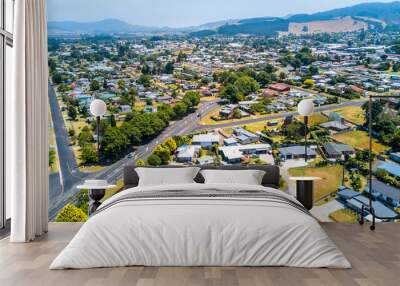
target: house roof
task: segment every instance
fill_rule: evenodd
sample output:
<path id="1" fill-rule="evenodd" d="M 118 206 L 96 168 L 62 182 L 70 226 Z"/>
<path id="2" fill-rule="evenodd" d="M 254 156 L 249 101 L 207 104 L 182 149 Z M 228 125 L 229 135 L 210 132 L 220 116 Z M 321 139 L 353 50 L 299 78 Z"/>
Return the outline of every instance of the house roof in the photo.
<path id="1" fill-rule="evenodd" d="M 360 193 L 359 193 L 347 188 L 345 188 L 343 189 L 336 194 L 346 199 L 351 199 L 355 197 L 360 196 Z"/>
<path id="2" fill-rule="evenodd" d="M 382 203 L 378 201 L 372 201 L 372 205 L 374 209 L 375 213 L 378 218 L 388 218 L 388 219 L 392 218 L 396 218 L 399 214 L 391 209 L 387 207 Z M 346 201 L 348 202 L 347 203 L 359 209 L 361 209 L 362 205 L 368 205 L 369 203 L 369 198 L 361 195 Z"/>
<path id="3" fill-rule="evenodd" d="M 305 147 L 303 146 L 292 146 L 288 147 L 280 148 L 279 151 L 282 155 L 305 155 Z M 307 148 L 307 154 L 310 156 L 315 156 L 316 154 L 316 152 L 312 149 L 308 147 Z"/>
<path id="4" fill-rule="evenodd" d="M 345 144 L 333 143 L 329 142 L 324 144 L 324 148 L 326 152 L 330 155 L 340 155 L 344 152 L 355 152 L 354 148 L 349 145 Z"/>
<path id="5" fill-rule="evenodd" d="M 340 123 L 342 122 L 336 121 L 331 121 L 329 122 L 328 122 L 320 124 L 321 127 L 326 128 L 331 128 L 339 130 L 345 130 L 349 128 L 347 125 Z"/>
<path id="6" fill-rule="evenodd" d="M 219 142 L 219 136 L 215 134 L 199 134 L 194 136 L 192 142 L 195 143 L 202 143 L 215 142 Z"/>
<path id="7" fill-rule="evenodd" d="M 378 180 L 373 180 L 372 183 L 373 194 L 375 192 L 380 193 L 394 200 L 399 201 L 400 201 L 400 189 L 398 189 L 390 185 L 384 183 Z M 369 193 L 369 187 L 368 185 L 365 189 L 365 191 Z"/>
<path id="8" fill-rule="evenodd" d="M 376 168 L 386 170 L 388 172 L 392 175 L 398 177 L 400 177 L 400 165 L 385 162 L 381 164 Z"/>

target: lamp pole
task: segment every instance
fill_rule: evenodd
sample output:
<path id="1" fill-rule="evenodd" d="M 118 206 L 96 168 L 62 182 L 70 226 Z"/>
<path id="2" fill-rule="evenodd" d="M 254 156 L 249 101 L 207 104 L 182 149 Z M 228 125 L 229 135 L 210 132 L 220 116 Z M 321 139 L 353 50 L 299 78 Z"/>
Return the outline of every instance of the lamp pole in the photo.
<path id="1" fill-rule="evenodd" d="M 308 142 L 307 143 L 308 125 L 308 117 L 313 114 L 314 110 L 314 104 L 313 99 L 305 99 L 300 102 L 298 106 L 298 113 L 304 117 L 304 121 L 305 145 L 305 162 L 309 161 L 308 160 L 308 152 L 307 148 Z"/>
<path id="2" fill-rule="evenodd" d="M 97 153 L 99 159 L 100 157 L 100 116 L 97 116 L 96 119 L 96 124 L 97 140 Z"/>
<path id="3" fill-rule="evenodd" d="M 100 157 L 100 118 L 106 114 L 107 110 L 107 106 L 105 102 L 99 99 L 95 99 L 91 102 L 90 107 L 90 111 L 92 115 L 96 117 L 96 123 L 97 143 L 97 155 L 99 159 Z"/>
<path id="4" fill-rule="evenodd" d="M 307 144 L 307 140 L 308 128 L 308 116 L 304 116 L 305 133 L 305 162 L 309 161 L 308 160 Z"/>

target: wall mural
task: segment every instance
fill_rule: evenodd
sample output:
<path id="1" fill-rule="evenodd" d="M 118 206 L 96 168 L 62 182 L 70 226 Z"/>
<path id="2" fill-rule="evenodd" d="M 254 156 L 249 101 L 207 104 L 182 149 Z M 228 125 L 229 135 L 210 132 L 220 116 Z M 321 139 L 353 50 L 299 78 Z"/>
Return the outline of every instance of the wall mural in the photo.
<path id="1" fill-rule="evenodd" d="M 399 30 L 391 21 L 392 6 L 385 4 L 382 19 L 358 18 L 356 9 L 349 8 L 341 15 L 327 10 L 324 20 L 316 14 L 295 14 L 288 17 L 244 18 L 233 20 L 237 15 L 221 15 L 218 22 L 212 14 L 204 21 L 200 18 L 193 24 L 193 12 L 186 17 L 176 17 L 177 9 L 166 9 L 164 20 L 156 8 L 137 13 L 127 13 L 125 7 L 139 9 L 137 1 L 118 1 L 121 8 L 109 12 L 100 0 L 97 7 L 93 1 L 65 1 L 48 3 L 49 97 L 51 116 L 50 129 L 50 218 L 58 221 L 87 220 L 88 205 L 87 192 L 78 190 L 78 186 L 86 180 L 100 179 L 115 183 L 116 187 L 106 191 L 106 198 L 121 189 L 123 168 L 126 164 L 158 166 L 163 165 L 197 165 L 220 164 L 228 165 L 277 164 L 282 169 L 281 190 L 293 192 L 292 176 L 312 176 L 322 178 L 315 182 L 314 207 L 311 211 L 320 221 L 357 222 L 362 203 L 368 202 L 369 114 L 368 95 L 381 95 L 372 103 L 372 169 L 374 210 L 387 219 L 397 218 L 400 208 L 400 99 L 395 97 L 400 87 L 400 46 L 398 39 Z M 313 112 L 305 118 L 298 113 L 298 105 L 305 99 L 313 104 Z M 95 99 L 105 102 L 106 108 L 99 114 L 90 106 Z M 180 1 L 181 15 L 191 7 L 184 1 Z M 364 4 L 366 11 L 370 10 L 369 4 Z M 369 214 L 366 210 L 363 214 L 369 220 Z M 83 15 L 92 15 L 89 20 Z"/>

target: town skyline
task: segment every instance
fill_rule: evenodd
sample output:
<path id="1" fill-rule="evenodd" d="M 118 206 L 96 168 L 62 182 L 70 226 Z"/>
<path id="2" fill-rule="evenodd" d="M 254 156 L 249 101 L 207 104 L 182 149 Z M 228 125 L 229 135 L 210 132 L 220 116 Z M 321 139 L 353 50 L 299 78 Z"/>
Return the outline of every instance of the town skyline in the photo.
<path id="1" fill-rule="evenodd" d="M 115 5 L 110 6 L 108 1 L 102 0 L 89 0 L 83 1 L 71 0 L 67 1 L 63 0 L 49 0 L 47 9 L 48 21 L 66 21 L 89 22 L 100 21 L 106 19 L 117 19 L 133 25 L 179 28 L 202 25 L 209 23 L 234 19 L 241 19 L 261 17 L 284 17 L 295 14 L 308 14 L 365 3 L 379 2 L 384 3 L 396 2 L 391 0 L 350 0 L 328 1 L 318 1 L 317 6 L 315 1 L 305 0 L 295 2 L 288 0 L 281 1 L 279 5 L 272 5 L 273 1 L 252 0 L 245 2 L 237 0 L 229 1 L 229 6 L 226 1 L 216 1 L 206 0 L 195 3 L 190 3 L 179 0 L 168 1 L 168 4 L 164 1 L 156 0 L 146 2 L 136 1 L 116 0 Z"/>

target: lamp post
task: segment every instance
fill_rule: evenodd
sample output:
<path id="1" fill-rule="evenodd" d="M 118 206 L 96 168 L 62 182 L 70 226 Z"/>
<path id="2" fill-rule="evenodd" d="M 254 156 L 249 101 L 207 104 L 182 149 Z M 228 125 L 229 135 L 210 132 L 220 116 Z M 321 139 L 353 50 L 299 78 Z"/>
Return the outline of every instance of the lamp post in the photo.
<path id="1" fill-rule="evenodd" d="M 90 111 L 92 115 L 96 117 L 96 123 L 97 139 L 97 152 L 99 158 L 100 152 L 100 118 L 106 114 L 107 108 L 106 103 L 103 101 L 99 99 L 96 99 L 92 101 L 90 105 Z"/>
<path id="2" fill-rule="evenodd" d="M 314 106 L 313 99 L 305 99 L 300 102 L 298 106 L 298 113 L 303 116 L 304 116 L 305 134 L 305 162 L 307 162 L 308 156 L 307 147 L 307 143 L 308 123 L 308 117 L 314 113 Z"/>

